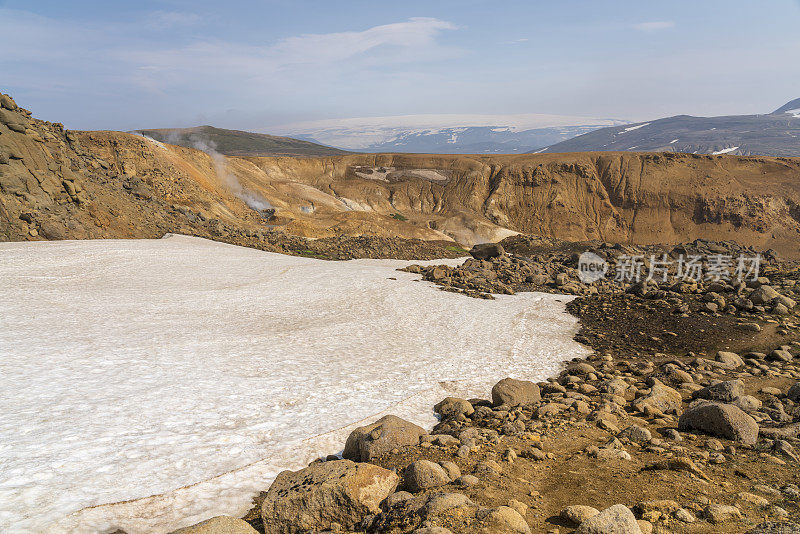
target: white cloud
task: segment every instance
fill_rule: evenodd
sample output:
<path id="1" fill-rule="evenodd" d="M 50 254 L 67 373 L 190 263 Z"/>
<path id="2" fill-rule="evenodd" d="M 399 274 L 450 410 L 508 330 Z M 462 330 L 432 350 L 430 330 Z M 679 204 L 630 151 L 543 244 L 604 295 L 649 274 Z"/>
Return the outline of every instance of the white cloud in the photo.
<path id="1" fill-rule="evenodd" d="M 121 49 L 112 53 L 122 62 L 136 67 L 135 83 L 150 90 L 158 87 L 165 88 L 190 81 L 224 85 L 235 91 L 245 85 L 271 87 L 302 83 L 317 83 L 324 78 L 329 82 L 350 74 L 364 75 L 366 69 L 384 69 L 390 66 L 405 63 L 411 64 L 445 59 L 460 54 L 459 50 L 439 44 L 436 39 L 443 31 L 457 29 L 452 23 L 432 18 L 413 18 L 408 21 L 377 26 L 361 31 L 341 32 L 325 34 L 307 34 L 288 38 L 271 45 L 262 46 L 215 40 L 198 41 L 188 45 L 167 49 L 148 47 L 141 49 Z"/>
<path id="2" fill-rule="evenodd" d="M 60 78 L 63 84 L 87 85 L 86 74 L 105 83 L 123 83 L 156 93 L 173 88 L 194 88 L 200 86 L 228 93 L 233 97 L 264 95 L 277 86 L 289 87 L 323 79 L 329 84 L 352 74 L 364 75 L 370 69 L 386 70 L 399 64 L 414 64 L 451 58 L 462 53 L 459 49 L 442 45 L 437 41 L 442 32 L 457 29 L 452 23 L 434 18 L 413 18 L 400 22 L 376 26 L 360 31 L 299 35 L 264 45 L 212 39 L 198 32 L 171 32 L 160 41 L 142 33 L 138 24 L 98 25 L 55 20 L 20 11 L 0 9 L 0 48 L 5 52 L 0 60 L 0 68 L 6 61 L 18 64 L 18 73 L 7 67 L 15 76 L 16 85 L 34 86 Z M 155 12 L 150 14 L 147 27 L 159 30 L 191 26 L 202 22 L 198 16 L 189 13 Z"/>
<path id="3" fill-rule="evenodd" d="M 442 30 L 453 30 L 457 28 L 451 23 L 433 18 L 418 17 L 404 22 L 377 26 L 360 32 L 347 32 L 323 34 L 310 34 L 288 38 L 271 48 L 268 52 L 289 61 L 294 60 L 317 62 L 331 60 L 341 60 L 363 53 L 381 46 L 391 46 L 400 49 L 417 49 L 435 45 L 435 38 Z"/>
<path id="4" fill-rule="evenodd" d="M 669 29 L 673 28 L 676 24 L 672 21 L 652 21 L 650 22 L 645 22 L 634 24 L 633 23 L 632 28 L 638 31 L 651 32 Z"/>

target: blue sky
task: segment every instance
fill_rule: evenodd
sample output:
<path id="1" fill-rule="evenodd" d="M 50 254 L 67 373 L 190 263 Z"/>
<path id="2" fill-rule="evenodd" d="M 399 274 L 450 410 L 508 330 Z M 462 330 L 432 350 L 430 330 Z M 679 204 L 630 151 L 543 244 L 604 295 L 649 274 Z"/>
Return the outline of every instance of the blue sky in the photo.
<path id="1" fill-rule="evenodd" d="M 800 94 L 800 0 L 729 1 L 517 0 L 402 1 L 363 0 L 159 1 L 72 1 L 0 0 L 0 91 L 8 92 L 37 116 L 78 129 L 124 129 L 212 124 L 230 128 L 257 129 L 301 120 L 428 113 L 497 114 L 542 113 L 637 120 L 680 114 L 709 115 L 769 112 Z"/>

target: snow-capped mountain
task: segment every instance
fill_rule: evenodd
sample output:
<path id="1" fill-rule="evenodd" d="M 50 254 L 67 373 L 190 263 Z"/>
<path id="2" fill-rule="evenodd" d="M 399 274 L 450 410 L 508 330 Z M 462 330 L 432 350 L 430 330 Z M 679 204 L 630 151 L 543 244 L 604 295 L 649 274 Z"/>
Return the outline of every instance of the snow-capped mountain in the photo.
<path id="1" fill-rule="evenodd" d="M 783 106 L 782 106 L 772 113 L 775 115 L 784 113 L 791 115 L 795 118 L 800 118 L 800 98 L 798 98 L 789 102 Z"/>
<path id="2" fill-rule="evenodd" d="M 604 127 L 628 123 L 620 120 L 539 114 L 505 115 L 417 115 L 339 119 L 297 123 L 273 127 L 263 130 L 308 140 L 344 149 L 366 152 L 482 153 L 521 153 L 568 139 Z"/>
<path id="3" fill-rule="evenodd" d="M 628 126 L 602 128 L 533 152 L 540 153 L 603 151 L 621 151 L 676 152 L 721 155 L 725 154 L 749 156 L 754 155 L 795 157 L 800 155 L 800 99 L 795 99 L 768 114 L 754 115 L 739 115 L 712 117 L 698 117 L 683 115 L 644 122 Z"/>

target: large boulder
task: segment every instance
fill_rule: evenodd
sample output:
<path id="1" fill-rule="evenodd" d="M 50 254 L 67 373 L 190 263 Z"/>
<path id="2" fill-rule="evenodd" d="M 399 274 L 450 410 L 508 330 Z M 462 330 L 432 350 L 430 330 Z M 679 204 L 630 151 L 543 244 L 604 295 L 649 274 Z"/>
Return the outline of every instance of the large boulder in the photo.
<path id="1" fill-rule="evenodd" d="M 645 404 L 663 413 L 680 410 L 682 400 L 682 396 L 678 391 L 665 385 L 657 379 L 652 379 L 652 384 L 650 392 L 646 395 L 635 400 L 633 404 L 636 409 L 643 411 Z"/>
<path id="2" fill-rule="evenodd" d="M 748 297 L 750 301 L 757 305 L 768 304 L 774 299 L 780 296 L 780 295 L 775 289 L 768 285 L 762 285 L 754 290 Z"/>
<path id="3" fill-rule="evenodd" d="M 474 408 L 471 403 L 464 399 L 453 397 L 447 397 L 434 406 L 434 412 L 442 416 L 443 419 L 448 419 L 461 416 L 462 415 L 467 416 L 474 413 Z"/>
<path id="4" fill-rule="evenodd" d="M 705 507 L 703 512 L 706 519 L 713 524 L 718 524 L 733 520 L 741 519 L 742 515 L 740 510 L 737 507 L 729 505 L 714 504 L 712 503 Z"/>
<path id="5" fill-rule="evenodd" d="M 518 380 L 511 378 L 505 378 L 497 383 L 492 389 L 492 401 L 494 406 L 506 405 L 511 406 L 516 406 L 534 403 L 541 400 L 540 390 L 537 384 L 529 381 L 522 380 Z"/>
<path id="6" fill-rule="evenodd" d="M 404 472 L 404 481 L 405 489 L 414 493 L 433 487 L 438 487 L 449 483 L 451 479 L 446 470 L 439 464 L 426 460 L 418 460 L 409 465 Z"/>
<path id="7" fill-rule="evenodd" d="M 379 503 L 396 490 L 399 479 L 395 472 L 370 464 L 358 463 L 346 460 L 315 463 L 304 469 L 295 472 L 285 471 L 279 474 L 269 489 L 263 502 L 261 515 L 266 534 L 279 534 L 306 531 L 317 531 L 329 529 L 332 523 L 337 523 L 347 529 L 354 529 L 365 515 L 380 513 Z"/>
<path id="8" fill-rule="evenodd" d="M 599 513 L 583 521 L 575 532 L 575 534 L 641 534 L 641 530 L 634 515 L 629 508 L 621 504 L 617 504 L 603 510 Z"/>
<path id="9" fill-rule="evenodd" d="M 678 426 L 679 430 L 698 430 L 719 437 L 751 445 L 756 443 L 759 431 L 758 425 L 754 419 L 736 406 L 716 402 L 698 401 L 689 407 L 679 418 Z"/>
<path id="10" fill-rule="evenodd" d="M 228 516 L 218 516 L 194 525 L 173 531 L 171 534 L 257 534 L 257 531 L 244 520 Z"/>
<path id="11" fill-rule="evenodd" d="M 366 462 L 379 457 L 397 448 L 417 445 L 421 436 L 426 434 L 425 430 L 415 424 L 392 415 L 387 415 L 372 424 L 357 428 L 351 433 L 346 442 L 343 453 L 343 457 L 350 460 Z"/>
<path id="12" fill-rule="evenodd" d="M 772 361 L 791 362 L 794 358 L 792 354 L 788 350 L 776 349 L 768 353 L 766 357 L 766 361 Z"/>
<path id="13" fill-rule="evenodd" d="M 735 369 L 743 366 L 744 362 L 742 358 L 737 354 L 732 352 L 724 351 L 718 351 L 715 359 L 717 363 L 716 366 L 721 367 L 727 369 Z"/>
<path id="14" fill-rule="evenodd" d="M 652 438 L 651 432 L 649 430 L 638 425 L 631 425 L 618 433 L 617 437 L 627 439 L 632 442 L 637 443 L 648 443 Z"/>
<path id="15" fill-rule="evenodd" d="M 559 515 L 563 519 L 572 524 L 579 525 L 586 520 L 599 514 L 599 510 L 590 506 L 580 505 L 571 505 L 562 510 Z"/>
<path id="16" fill-rule="evenodd" d="M 487 527 L 482 532 L 494 534 L 531 534 L 531 529 L 521 514 L 512 508 L 507 506 L 501 506 L 493 509 L 486 510 L 484 515 L 481 519 Z"/>
<path id="17" fill-rule="evenodd" d="M 730 381 L 726 381 L 711 385 L 696 391 L 691 395 L 696 399 L 703 399 L 722 402 L 731 402 L 744 395 L 744 383 L 740 380 L 734 380 Z"/>
<path id="18" fill-rule="evenodd" d="M 800 402 L 800 382 L 797 382 L 791 386 L 788 390 L 786 394 L 787 398 L 788 398 L 794 402 Z"/>
<path id="19" fill-rule="evenodd" d="M 426 497 L 426 501 L 421 510 L 423 516 L 430 518 L 445 515 L 453 515 L 454 511 L 464 512 L 464 515 L 473 515 L 477 510 L 478 506 L 469 499 L 466 495 L 459 493 L 434 493 Z"/>
<path id="20" fill-rule="evenodd" d="M 503 246 L 498 243 L 483 243 L 474 245 L 470 251 L 470 254 L 473 258 L 481 260 L 486 260 L 501 256 L 506 253 Z"/>
<path id="21" fill-rule="evenodd" d="M 577 362 L 568 366 L 564 373 L 564 374 L 572 376 L 585 376 L 591 373 L 597 373 L 596 369 L 591 365 L 585 362 Z"/>
<path id="22" fill-rule="evenodd" d="M 599 383 L 598 389 L 603 393 L 624 397 L 631 388 L 630 384 L 620 379 L 609 379 Z"/>
<path id="23" fill-rule="evenodd" d="M 13 111 L 17 110 L 17 106 L 13 99 L 8 95 L 0 93 L 0 107 L 8 110 Z"/>

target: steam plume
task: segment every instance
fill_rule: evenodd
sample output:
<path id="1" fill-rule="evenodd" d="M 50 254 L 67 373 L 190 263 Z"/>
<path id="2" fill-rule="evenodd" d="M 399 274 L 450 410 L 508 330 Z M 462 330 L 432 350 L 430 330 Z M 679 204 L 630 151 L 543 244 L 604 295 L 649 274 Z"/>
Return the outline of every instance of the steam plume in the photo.
<path id="1" fill-rule="evenodd" d="M 217 176 L 232 193 L 243 201 L 252 209 L 259 212 L 276 209 L 267 200 L 256 192 L 245 190 L 235 175 L 227 170 L 227 165 L 226 158 L 216 150 L 216 144 L 209 140 L 205 139 L 200 136 L 193 134 L 188 139 L 193 147 L 206 153 L 212 158 L 215 170 Z M 174 140 L 168 138 L 167 142 L 177 144 L 177 134 L 171 132 L 169 137 L 176 136 Z"/>

